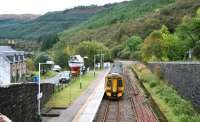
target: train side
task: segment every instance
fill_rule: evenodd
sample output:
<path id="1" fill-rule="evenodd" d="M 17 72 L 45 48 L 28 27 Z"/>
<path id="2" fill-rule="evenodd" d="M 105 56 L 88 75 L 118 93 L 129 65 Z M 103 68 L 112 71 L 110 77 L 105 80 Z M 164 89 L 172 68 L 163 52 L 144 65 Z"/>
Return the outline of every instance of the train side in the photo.
<path id="1" fill-rule="evenodd" d="M 124 86 L 125 82 L 124 84 L 123 72 L 123 68 L 122 63 L 118 62 L 119 63 L 114 63 L 109 73 L 106 75 L 105 80 L 105 95 L 109 98 L 121 98 L 123 96 L 124 92 Z"/>

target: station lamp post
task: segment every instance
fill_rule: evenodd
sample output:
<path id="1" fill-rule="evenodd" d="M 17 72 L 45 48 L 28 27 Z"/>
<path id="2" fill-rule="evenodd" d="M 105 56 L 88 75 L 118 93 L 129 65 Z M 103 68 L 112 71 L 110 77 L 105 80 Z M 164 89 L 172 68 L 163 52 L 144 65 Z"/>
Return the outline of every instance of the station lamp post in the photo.
<path id="1" fill-rule="evenodd" d="M 82 89 L 82 78 L 81 80 L 82 71 L 83 69 L 81 67 L 80 74 L 80 89 Z M 84 56 L 84 59 L 88 59 L 88 57 L 86 56 Z M 86 67 L 85 66 L 85 68 L 86 68 Z M 84 70 L 85 70 L 85 69 L 84 68 Z"/>
<path id="2" fill-rule="evenodd" d="M 101 66 L 102 64 L 102 56 L 104 59 L 104 54 L 100 53 L 102 54 L 95 54 L 94 57 L 94 77 L 95 75 L 95 69 L 96 61 L 96 57 L 101 56 Z"/>
<path id="3" fill-rule="evenodd" d="M 52 61 L 46 61 L 46 63 L 39 63 L 39 73 L 38 86 L 38 92 L 37 96 L 38 106 L 38 112 L 39 118 L 41 116 L 40 107 L 40 101 L 42 97 L 42 94 L 40 88 L 41 90 L 41 78 L 40 73 L 41 75 L 40 71 L 41 73 L 41 65 L 46 65 L 44 64 L 48 65 L 52 65 L 55 63 Z"/>

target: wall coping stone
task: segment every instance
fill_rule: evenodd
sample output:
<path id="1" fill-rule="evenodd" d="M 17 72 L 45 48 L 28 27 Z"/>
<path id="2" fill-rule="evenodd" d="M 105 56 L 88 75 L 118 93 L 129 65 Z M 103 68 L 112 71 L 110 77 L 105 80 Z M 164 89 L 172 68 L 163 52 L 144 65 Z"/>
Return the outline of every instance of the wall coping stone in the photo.
<path id="1" fill-rule="evenodd" d="M 148 62 L 148 64 L 200 64 L 200 61 L 175 61 L 165 62 L 159 61 L 157 62 Z"/>
<path id="2" fill-rule="evenodd" d="M 14 83 L 4 84 L 0 84 L 0 88 L 6 88 L 19 85 L 33 84 L 39 84 L 36 82 L 27 82 L 25 83 Z M 47 83 L 49 82 L 42 83 L 41 81 L 41 85 L 44 84 L 54 84 L 52 83 Z"/>

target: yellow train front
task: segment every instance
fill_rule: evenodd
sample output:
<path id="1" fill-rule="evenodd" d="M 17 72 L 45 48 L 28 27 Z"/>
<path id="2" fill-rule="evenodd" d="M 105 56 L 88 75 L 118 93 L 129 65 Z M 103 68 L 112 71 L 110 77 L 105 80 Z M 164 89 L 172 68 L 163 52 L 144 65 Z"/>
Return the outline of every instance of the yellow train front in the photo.
<path id="1" fill-rule="evenodd" d="M 117 98 L 117 99 L 122 97 L 124 93 L 124 85 L 123 72 L 123 68 L 121 63 L 115 63 L 108 74 L 106 75 L 105 80 L 105 95 L 109 98 Z"/>

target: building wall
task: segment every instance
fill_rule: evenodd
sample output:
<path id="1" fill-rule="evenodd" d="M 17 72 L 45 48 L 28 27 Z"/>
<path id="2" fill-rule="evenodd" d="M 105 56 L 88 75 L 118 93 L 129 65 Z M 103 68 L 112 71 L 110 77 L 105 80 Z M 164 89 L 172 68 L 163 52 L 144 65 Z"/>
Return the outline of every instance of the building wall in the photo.
<path id="1" fill-rule="evenodd" d="M 11 77 L 14 77 L 14 81 L 12 82 L 19 82 L 22 77 L 22 76 L 26 74 L 26 63 L 23 61 L 19 61 L 21 62 L 16 62 L 18 63 L 11 64 Z M 18 80 L 16 79 L 17 75 L 17 70 L 18 72 L 19 79 Z"/>
<path id="2" fill-rule="evenodd" d="M 169 84 L 173 85 L 180 95 L 189 100 L 192 101 L 193 105 L 199 110 L 200 110 L 200 62 L 160 62 L 153 62 L 148 64 L 149 68 L 153 71 L 155 71 L 159 67 L 163 75 L 165 80 L 167 80 Z"/>
<path id="3" fill-rule="evenodd" d="M 27 84 L 14 84 L 9 86 L 1 87 L 0 88 L 0 112 L 5 115 L 9 117 L 13 122 L 37 122 L 37 116 L 38 112 L 37 103 L 37 84 L 31 83 Z M 41 105 L 43 106 L 46 101 L 49 100 L 49 99 L 53 93 L 54 86 L 53 84 L 49 84 L 45 83 L 47 84 L 41 84 L 41 91 L 43 92 L 43 96 L 41 100 Z"/>
<path id="4" fill-rule="evenodd" d="M 9 78 L 11 78 L 10 75 L 11 77 L 10 72 L 10 63 L 6 61 L 8 60 L 4 60 L 6 59 L 2 56 L 0 56 L 0 84 L 9 84 L 11 79 Z"/>

